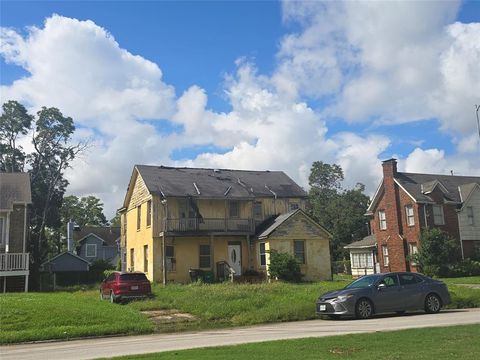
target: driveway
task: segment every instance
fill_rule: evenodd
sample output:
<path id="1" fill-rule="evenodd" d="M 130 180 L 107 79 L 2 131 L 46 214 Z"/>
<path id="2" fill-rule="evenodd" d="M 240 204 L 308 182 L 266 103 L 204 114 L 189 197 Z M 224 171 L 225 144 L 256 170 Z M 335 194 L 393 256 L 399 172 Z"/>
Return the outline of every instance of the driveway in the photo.
<path id="1" fill-rule="evenodd" d="M 387 331 L 414 328 L 446 326 L 464 324 L 480 324 L 480 309 L 447 310 L 434 315 L 420 314 L 409 314 L 402 316 L 386 316 L 365 320 L 315 320 L 273 324 L 250 327 L 197 332 L 193 333 L 159 334 L 136 336 L 127 336 L 56 342 L 4 346 L 0 347 L 0 356 L 1 360 L 16 359 L 47 359 L 51 360 L 60 359 L 90 359 L 94 358 L 167 351 L 212 346 L 217 346 L 296 338 L 319 337 L 357 333 L 366 333 L 378 331 Z"/>

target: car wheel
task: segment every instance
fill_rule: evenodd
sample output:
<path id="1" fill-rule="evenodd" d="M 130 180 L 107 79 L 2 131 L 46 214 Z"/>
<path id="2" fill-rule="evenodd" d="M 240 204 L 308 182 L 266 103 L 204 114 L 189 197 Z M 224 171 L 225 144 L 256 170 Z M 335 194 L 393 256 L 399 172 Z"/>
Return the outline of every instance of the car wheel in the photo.
<path id="1" fill-rule="evenodd" d="M 357 303 L 355 308 L 356 316 L 357 318 L 361 319 L 365 319 L 370 318 L 373 314 L 373 307 L 371 302 L 367 299 L 360 299 Z"/>
<path id="2" fill-rule="evenodd" d="M 111 304 L 116 303 L 116 298 L 112 290 L 110 293 L 110 302 L 113 303 Z"/>
<path id="3" fill-rule="evenodd" d="M 441 307 L 441 301 L 437 294 L 428 294 L 425 300 L 425 311 L 428 313 L 437 313 L 440 311 Z"/>

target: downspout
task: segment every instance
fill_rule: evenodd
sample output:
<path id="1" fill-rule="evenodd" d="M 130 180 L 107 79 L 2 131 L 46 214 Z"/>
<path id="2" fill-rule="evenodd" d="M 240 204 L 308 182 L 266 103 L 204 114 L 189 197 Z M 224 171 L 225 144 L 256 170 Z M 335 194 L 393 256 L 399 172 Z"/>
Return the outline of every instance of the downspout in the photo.
<path id="1" fill-rule="evenodd" d="M 166 199 L 163 199 L 161 202 L 164 207 L 164 219 L 163 223 L 164 223 L 162 234 L 162 265 L 163 269 L 162 274 L 162 281 L 164 286 L 166 286 L 167 282 L 167 274 L 166 253 L 166 248 L 165 233 L 167 229 L 168 217 L 168 204 Z"/>

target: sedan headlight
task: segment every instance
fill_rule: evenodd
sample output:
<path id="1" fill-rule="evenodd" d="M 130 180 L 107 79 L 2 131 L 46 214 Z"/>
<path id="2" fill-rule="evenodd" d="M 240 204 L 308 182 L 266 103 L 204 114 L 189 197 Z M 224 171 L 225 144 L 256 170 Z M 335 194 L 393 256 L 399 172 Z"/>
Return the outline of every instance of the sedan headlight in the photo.
<path id="1" fill-rule="evenodd" d="M 355 295 L 349 294 L 345 295 L 341 295 L 334 299 L 333 298 L 333 302 L 341 302 L 345 301 L 350 298 L 354 296 Z"/>

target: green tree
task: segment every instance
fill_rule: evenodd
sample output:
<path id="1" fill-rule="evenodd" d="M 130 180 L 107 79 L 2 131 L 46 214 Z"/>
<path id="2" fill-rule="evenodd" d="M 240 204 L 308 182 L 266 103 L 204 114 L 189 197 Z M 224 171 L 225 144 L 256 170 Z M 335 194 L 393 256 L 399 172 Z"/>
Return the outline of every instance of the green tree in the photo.
<path id="1" fill-rule="evenodd" d="M 432 228 L 430 229 L 424 229 L 421 234 L 420 241 L 420 246 L 418 254 L 414 255 L 411 260 L 417 262 L 422 272 L 430 276 L 448 276 L 449 268 L 460 261 L 460 248 L 457 240 L 453 239 L 445 232 L 437 228 Z"/>
<path id="2" fill-rule="evenodd" d="M 116 214 L 110 221 L 110 226 L 115 227 L 119 227 L 121 226 L 121 222 L 120 213 L 116 213 Z"/>
<path id="3" fill-rule="evenodd" d="M 368 207 L 369 197 L 364 194 L 365 188 L 363 184 L 358 183 L 354 189 L 343 189 L 340 183 L 344 180 L 343 170 L 339 165 L 333 164 L 327 164 L 320 161 L 315 161 L 312 165 L 309 181 L 310 186 L 309 197 L 311 208 L 311 215 L 323 226 L 332 233 L 332 256 L 334 260 L 340 260 L 347 255 L 343 247 L 353 241 L 359 240 L 367 235 L 366 220 L 364 215 Z"/>
<path id="4" fill-rule="evenodd" d="M 71 144 L 71 138 L 75 129 L 72 118 L 64 116 L 58 109 L 43 107 L 37 114 L 34 130 L 33 143 L 35 151 L 28 156 L 32 189 L 32 201 L 30 221 L 31 232 L 31 251 L 33 260 L 32 273 L 33 280 L 37 279 L 39 266 L 45 260 L 48 250 L 47 237 L 48 229 L 59 229 L 62 224 L 60 212 L 64 195 L 68 182 L 64 177 L 65 172 L 77 154 L 84 150 L 86 145 L 81 143 Z"/>
<path id="5" fill-rule="evenodd" d="M 278 252 L 271 250 L 270 254 L 269 277 L 290 282 L 300 282 L 302 278 L 299 262 L 294 257 L 287 253 Z"/>
<path id="6" fill-rule="evenodd" d="M 108 222 L 103 212 L 103 204 L 100 199 L 94 196 L 88 196 L 79 198 L 73 195 L 64 197 L 61 212 L 62 223 L 66 224 L 70 220 L 72 220 L 81 227 L 86 226 L 107 226 Z"/>
<path id="7" fill-rule="evenodd" d="M 18 172 L 23 171 L 26 157 L 22 147 L 18 145 L 17 142 L 20 136 L 27 134 L 31 127 L 32 120 L 32 116 L 28 114 L 24 106 L 16 101 L 10 100 L 2 105 L 2 114 L 0 117 L 0 171 L 7 172 Z"/>

